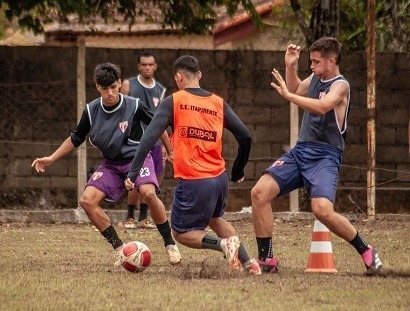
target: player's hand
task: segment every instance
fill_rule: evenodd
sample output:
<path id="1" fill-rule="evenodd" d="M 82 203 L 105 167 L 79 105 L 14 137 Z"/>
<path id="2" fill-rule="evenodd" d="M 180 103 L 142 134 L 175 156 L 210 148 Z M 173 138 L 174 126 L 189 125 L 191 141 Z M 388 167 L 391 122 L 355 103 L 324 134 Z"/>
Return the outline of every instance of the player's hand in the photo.
<path id="1" fill-rule="evenodd" d="M 166 158 L 172 165 L 174 157 L 174 156 L 173 152 L 170 152 L 169 155 L 168 153 Z"/>
<path id="2" fill-rule="evenodd" d="M 124 182 L 124 184 L 126 188 L 126 189 L 130 191 L 134 189 L 135 186 L 134 183 L 133 184 L 129 178 L 127 178 Z"/>
<path id="3" fill-rule="evenodd" d="M 283 79 L 279 72 L 275 69 L 272 72 L 272 74 L 276 80 L 278 84 L 276 84 L 272 82 L 271 85 L 272 87 L 276 89 L 276 90 L 283 98 L 288 99 L 288 97 L 290 94 L 289 90 L 287 88 L 286 83 Z"/>
<path id="4" fill-rule="evenodd" d="M 44 157 L 42 158 L 36 158 L 32 163 L 31 167 L 33 167 L 38 173 L 42 173 L 45 172 L 45 166 L 51 165 L 54 161 L 53 161 L 52 157 Z"/>
<path id="5" fill-rule="evenodd" d="M 167 153 L 166 149 L 164 145 L 162 145 L 162 150 L 161 148 L 162 154 L 162 162 L 165 163 L 167 159 Z"/>
<path id="6" fill-rule="evenodd" d="M 287 48 L 287 50 L 285 56 L 285 64 L 287 67 L 294 66 L 298 63 L 299 58 L 300 54 L 300 46 L 298 46 L 294 44 L 290 44 Z"/>

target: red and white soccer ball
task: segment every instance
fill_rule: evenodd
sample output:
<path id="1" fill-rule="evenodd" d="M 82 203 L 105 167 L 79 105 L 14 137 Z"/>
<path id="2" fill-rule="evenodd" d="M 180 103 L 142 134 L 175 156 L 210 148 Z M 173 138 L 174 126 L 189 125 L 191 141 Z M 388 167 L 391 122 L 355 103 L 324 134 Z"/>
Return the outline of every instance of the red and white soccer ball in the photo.
<path id="1" fill-rule="evenodd" d="M 120 260 L 122 265 L 127 271 L 135 273 L 144 271 L 150 264 L 151 260 L 151 253 L 148 247 L 143 243 L 138 241 L 134 241 L 124 245 L 124 246 L 121 252 Z"/>

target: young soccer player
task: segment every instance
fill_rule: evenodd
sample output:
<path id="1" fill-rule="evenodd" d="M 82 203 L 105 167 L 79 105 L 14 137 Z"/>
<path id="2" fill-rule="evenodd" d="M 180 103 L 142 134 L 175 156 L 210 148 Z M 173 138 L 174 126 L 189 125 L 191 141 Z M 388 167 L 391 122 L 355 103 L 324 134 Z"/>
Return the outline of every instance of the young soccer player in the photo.
<path id="1" fill-rule="evenodd" d="M 121 81 L 120 77 L 121 72 L 118 66 L 110 63 L 104 63 L 96 66 L 94 74 L 94 83 L 102 96 L 87 104 L 77 128 L 71 134 L 53 154 L 49 156 L 35 159 L 32 164 L 36 171 L 41 173 L 45 172 L 45 167 L 52 164 L 60 158 L 73 151 L 77 147 L 83 143 L 88 135 L 91 143 L 101 151 L 105 159 L 93 174 L 89 180 L 79 202 L 89 219 L 114 248 L 114 265 L 118 266 L 120 252 L 123 246 L 123 242 L 118 235 L 109 218 L 100 206 L 100 201 L 105 200 L 111 202 L 116 202 L 122 194 L 125 188 L 123 182 L 126 177 L 143 131 L 141 122 L 150 123 L 153 115 L 145 104 L 137 99 L 120 94 Z M 153 164 L 151 156 L 147 155 L 143 162 L 142 168 L 136 179 L 136 187 L 150 208 L 151 214 L 163 239 L 171 264 L 178 264 L 181 260 L 180 253 L 172 237 L 170 227 L 163 204 L 156 194 L 159 185 L 155 177 Z M 172 149 L 170 144 L 163 136 L 164 144 L 170 153 Z M 130 137 L 132 127 L 134 136 Z"/>
<path id="2" fill-rule="evenodd" d="M 157 63 L 154 55 L 148 51 L 143 51 L 138 58 L 138 76 L 128 79 L 123 81 L 121 88 L 121 94 L 128 95 L 137 98 L 147 104 L 154 115 L 165 94 L 166 88 L 153 77 L 157 68 Z M 139 200 L 139 195 L 137 190 L 129 191 L 127 203 L 127 216 L 124 222 L 125 228 L 132 229 L 138 228 L 147 229 L 156 229 L 155 225 L 148 219 L 148 205 L 144 202 L 140 202 L 138 220 L 135 222 L 135 210 Z M 166 151 L 159 139 L 151 151 L 151 155 L 153 160 L 155 173 L 159 186 L 161 186 L 164 176 Z M 143 125 L 145 130 L 146 125 Z"/>
<path id="3" fill-rule="evenodd" d="M 376 250 L 366 242 L 346 218 L 334 211 L 334 203 L 338 181 L 338 176 L 345 144 L 344 139 L 346 133 L 350 94 L 350 89 L 347 80 L 340 74 L 339 67 L 341 56 L 341 45 L 335 38 L 324 37 L 314 42 L 310 48 L 311 69 L 313 73 L 307 78 L 301 81 L 297 74 L 297 65 L 300 53 L 300 47 L 292 44 L 288 46 L 285 57 L 286 73 L 286 84 L 277 70 L 273 69 L 273 75 L 278 83 L 272 83 L 272 87 L 285 99 L 304 109 L 304 113 L 299 136 L 296 146 L 287 153 L 283 155 L 268 168 L 251 191 L 252 205 L 252 214 L 258 249 L 258 261 L 263 272 L 277 272 L 278 264 L 273 254 L 272 239 L 273 220 L 271 202 L 274 198 L 288 193 L 293 190 L 304 186 L 310 194 L 312 211 L 317 219 L 337 235 L 350 243 L 361 256 L 369 273 L 376 273 L 381 271 L 382 263 Z"/>
<path id="4" fill-rule="evenodd" d="M 228 261 L 230 270 L 243 269 L 251 274 L 261 274 L 260 268 L 255 259 L 251 259 L 232 225 L 222 218 L 224 212 L 228 190 L 228 176 L 222 156 L 222 135 L 224 127 L 233 133 L 239 145 L 237 156 L 233 165 L 230 179 L 235 182 L 242 182 L 244 178 L 244 168 L 248 160 L 251 146 L 251 137 L 248 130 L 224 100 L 214 94 L 200 88 L 199 81 L 202 77 L 197 59 L 186 54 L 177 59 L 173 65 L 173 72 L 176 83 L 180 91 L 174 93 L 163 100 L 152 122 L 145 133 L 135 157 L 127 179 L 125 182 L 127 189 L 132 189 L 135 185 L 136 178 L 145 157 L 162 133 L 169 125 L 173 129 L 171 138 L 174 152 L 173 162 L 174 176 L 178 181 L 175 193 L 171 216 L 171 223 L 173 235 L 178 242 L 189 247 L 199 249 L 211 249 L 224 253 Z M 208 225 L 215 232 L 217 236 L 204 232 Z"/>

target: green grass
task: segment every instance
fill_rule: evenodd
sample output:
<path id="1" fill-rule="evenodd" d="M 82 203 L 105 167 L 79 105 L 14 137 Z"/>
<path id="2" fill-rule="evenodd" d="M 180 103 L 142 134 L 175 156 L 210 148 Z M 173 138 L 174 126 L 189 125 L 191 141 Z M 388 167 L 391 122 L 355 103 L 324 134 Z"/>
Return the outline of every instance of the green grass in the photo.
<path id="1" fill-rule="evenodd" d="M 0 310 L 221 310 L 225 309 L 236 310 L 410 310 L 410 294 L 409 271 L 410 263 L 408 222 L 398 222 L 382 220 L 377 222 L 359 222 L 354 224 L 368 241 L 377 247 L 385 267 L 385 274 L 381 277 L 368 277 L 364 275 L 364 266 L 358 254 L 349 244 L 332 235 L 332 244 L 338 273 L 334 275 L 304 273 L 309 255 L 312 226 L 311 221 L 276 221 L 274 231 L 274 251 L 280 262 L 280 270 L 278 274 L 250 276 L 242 272 L 229 273 L 227 265 L 221 254 L 213 251 L 197 250 L 179 246 L 183 257 L 182 265 L 174 267 L 168 264 L 162 242 L 157 230 L 117 230 L 124 241 L 139 240 L 147 244 L 153 253 L 150 267 L 142 273 L 132 274 L 121 268 L 114 268 L 111 248 L 92 225 L 4 224 L 0 226 Z M 256 245 L 251 222 L 247 220 L 232 222 L 252 256 L 256 254 Z"/>

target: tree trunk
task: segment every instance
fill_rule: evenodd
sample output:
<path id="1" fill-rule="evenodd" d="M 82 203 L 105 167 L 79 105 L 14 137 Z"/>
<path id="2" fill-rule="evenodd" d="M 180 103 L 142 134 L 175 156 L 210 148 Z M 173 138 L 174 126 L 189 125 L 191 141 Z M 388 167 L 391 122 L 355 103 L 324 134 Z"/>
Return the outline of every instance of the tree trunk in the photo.
<path id="1" fill-rule="evenodd" d="M 310 46 L 313 42 L 322 37 L 327 36 L 338 38 L 339 32 L 339 13 L 340 9 L 339 4 L 339 0 L 317 0 L 317 1 L 312 9 L 312 13 L 309 25 L 307 24 L 299 3 L 298 0 L 290 0 L 290 3 L 296 17 L 298 24 L 304 35 L 307 45 Z"/>
<path id="2" fill-rule="evenodd" d="M 339 0 L 318 0 L 312 14 L 311 22 L 310 27 L 314 37 L 314 41 L 322 37 L 333 37 L 338 38 L 339 32 Z"/>

